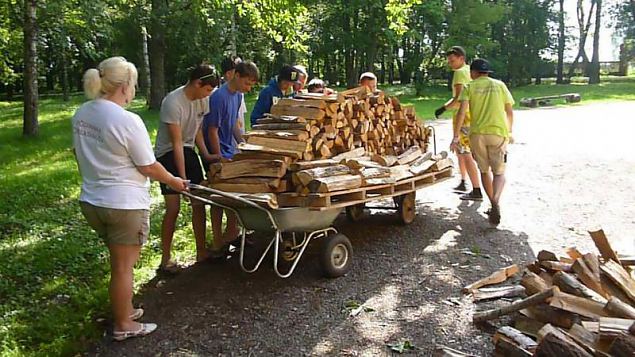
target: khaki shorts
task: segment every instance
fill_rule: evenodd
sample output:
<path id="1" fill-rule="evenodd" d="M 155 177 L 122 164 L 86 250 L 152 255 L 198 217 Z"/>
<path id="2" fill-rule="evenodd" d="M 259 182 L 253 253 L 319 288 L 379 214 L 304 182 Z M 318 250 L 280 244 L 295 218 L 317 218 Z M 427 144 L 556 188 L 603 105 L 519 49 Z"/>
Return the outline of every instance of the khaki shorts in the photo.
<path id="1" fill-rule="evenodd" d="M 472 134 L 469 138 L 473 157 L 477 164 L 479 169 L 482 173 L 486 173 L 490 172 L 490 168 L 494 175 L 500 175 L 504 174 L 507 160 L 507 153 L 506 148 L 508 139 L 497 135 L 481 134 Z"/>
<path id="2" fill-rule="evenodd" d="M 108 245 L 114 244 L 121 245 L 143 245 L 147 240 L 149 232 L 149 210 L 142 209 L 130 210 L 105 208 L 92 205 L 86 202 L 80 202 L 81 210 L 89 224 L 104 241 Z"/>

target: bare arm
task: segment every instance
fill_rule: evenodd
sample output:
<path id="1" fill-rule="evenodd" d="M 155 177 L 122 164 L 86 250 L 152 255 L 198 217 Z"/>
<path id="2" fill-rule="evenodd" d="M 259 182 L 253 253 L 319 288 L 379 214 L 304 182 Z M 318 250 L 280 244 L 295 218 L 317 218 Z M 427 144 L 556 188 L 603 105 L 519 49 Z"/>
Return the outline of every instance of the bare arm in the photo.
<path id="1" fill-rule="evenodd" d="M 233 129 L 233 135 L 237 143 L 240 143 L 244 141 L 243 137 L 242 136 L 242 129 L 239 121 L 236 121 L 236 123 Z"/>
<path id="2" fill-rule="evenodd" d="M 510 134 L 512 132 L 513 122 L 513 108 L 511 104 L 507 103 L 506 105 L 505 103 L 505 110 L 507 118 L 508 130 Z"/>
<path id="3" fill-rule="evenodd" d="M 455 84 L 454 87 L 455 96 L 445 103 L 444 106 L 447 109 L 452 109 L 452 110 L 461 108 L 460 107 L 460 102 L 458 99 L 463 90 L 464 86 L 461 84 Z"/>
<path id="4" fill-rule="evenodd" d="M 145 166 L 137 166 L 137 170 L 142 174 L 154 180 L 156 180 L 168 185 L 173 189 L 178 192 L 182 191 L 187 190 L 187 181 L 176 177 L 171 174 L 165 169 L 161 163 L 155 161 L 153 164 Z"/>
<path id="5" fill-rule="evenodd" d="M 454 139 L 458 139 L 460 131 L 463 125 L 469 104 L 469 102 L 467 101 L 461 101 L 460 104 L 459 111 L 457 115 L 457 118 L 455 126 L 453 128 L 453 137 Z"/>
<path id="6" fill-rule="evenodd" d="M 211 147 L 211 154 L 214 155 L 221 155 L 220 144 L 218 133 L 218 128 L 216 127 L 210 126 L 208 130 L 208 139 L 210 143 Z"/>
<path id="7" fill-rule="evenodd" d="M 184 152 L 183 143 L 182 144 L 181 126 L 178 124 L 167 124 L 169 134 L 173 149 L 174 160 L 178 173 L 181 178 L 186 179 Z"/>

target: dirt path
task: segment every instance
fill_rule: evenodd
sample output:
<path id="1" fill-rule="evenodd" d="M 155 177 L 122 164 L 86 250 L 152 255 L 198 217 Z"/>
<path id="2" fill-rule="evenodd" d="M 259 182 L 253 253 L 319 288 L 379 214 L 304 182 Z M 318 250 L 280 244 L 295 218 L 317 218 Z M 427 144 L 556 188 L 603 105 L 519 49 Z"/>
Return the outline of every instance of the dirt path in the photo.
<path id="1" fill-rule="evenodd" d="M 334 280 L 322 278 L 317 260 L 317 244 L 312 247 L 293 276 L 285 280 L 276 278 L 268 265 L 252 276 L 241 272 L 235 258 L 223 264 L 194 267 L 178 277 L 160 282 L 156 278 L 138 299 L 148 311 L 144 320 L 159 323 L 159 330 L 150 336 L 115 344 L 106 339 L 90 351 L 91 355 L 114 356 L 161 355 L 242 356 L 295 356 L 310 355 L 379 356 L 392 354 L 386 344 L 408 340 L 418 348 L 412 354 L 429 356 L 436 343 L 440 343 L 484 356 L 491 351 L 490 328 L 477 328 L 470 322 L 474 304 L 460 294 L 460 287 L 502 266 L 532 260 L 539 250 L 548 249 L 564 254 L 564 248 L 575 245 L 584 252 L 594 249 L 584 230 L 590 225 L 601 224 L 618 250 L 635 253 L 635 148 L 632 137 L 635 132 L 635 102 L 627 102 L 517 112 L 515 131 L 517 143 L 510 148 L 508 186 L 503 198 L 503 220 L 498 229 L 490 229 L 483 215 L 489 204 L 461 202 L 451 190 L 456 181 L 448 181 L 419 192 L 417 199 L 419 216 L 411 226 L 397 226 L 395 217 L 383 212 L 373 212 L 362 224 L 351 225 L 342 217 L 335 226 L 352 240 L 355 255 L 351 273 Z M 436 123 L 440 149 L 446 149 L 451 135 L 449 123 Z M 370 308 L 351 318 L 345 305 L 352 301 Z"/>

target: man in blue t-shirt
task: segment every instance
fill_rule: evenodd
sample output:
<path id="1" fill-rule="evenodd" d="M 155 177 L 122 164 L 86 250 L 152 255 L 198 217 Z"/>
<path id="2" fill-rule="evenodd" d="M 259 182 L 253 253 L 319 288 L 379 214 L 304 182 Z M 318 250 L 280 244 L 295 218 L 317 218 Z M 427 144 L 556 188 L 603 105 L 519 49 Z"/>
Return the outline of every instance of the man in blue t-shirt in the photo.
<path id="1" fill-rule="evenodd" d="M 239 111 L 243 97 L 243 93 L 249 92 L 254 84 L 258 81 L 259 73 L 257 66 L 250 60 L 236 65 L 234 77 L 214 92 L 210 97 L 210 111 L 204 118 L 202 128 L 206 147 L 211 154 L 219 154 L 225 159 L 231 159 L 237 150 L 236 144 L 243 141 L 241 130 L 238 120 Z M 225 244 L 235 240 L 238 235 L 238 228 L 236 216 L 227 210 L 227 229 L 224 235 L 222 231 L 222 216 L 223 210 L 213 205 L 211 211 L 212 228 L 214 236 L 212 255 L 217 256 L 223 256 Z"/>
<path id="2" fill-rule="evenodd" d="M 273 105 L 277 103 L 279 99 L 292 97 L 294 94 L 293 84 L 301 83 L 301 75 L 299 71 L 292 66 L 283 66 L 277 77 L 271 79 L 267 86 L 262 89 L 255 104 L 250 117 L 250 121 L 252 126 L 256 125 L 258 119 L 263 118 L 265 113 L 269 113 Z"/>

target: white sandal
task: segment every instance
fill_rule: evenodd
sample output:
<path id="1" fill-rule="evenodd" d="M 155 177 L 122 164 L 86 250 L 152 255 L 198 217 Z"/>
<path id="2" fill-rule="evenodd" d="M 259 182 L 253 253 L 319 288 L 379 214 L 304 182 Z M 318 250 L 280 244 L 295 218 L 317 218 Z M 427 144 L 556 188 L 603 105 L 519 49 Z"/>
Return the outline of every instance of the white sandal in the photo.
<path id="1" fill-rule="evenodd" d="M 157 325 L 153 323 L 142 323 L 140 329 L 135 331 L 113 331 L 113 339 L 116 341 L 121 341 L 125 340 L 129 338 L 145 336 L 153 332 L 157 329 Z"/>
<path id="2" fill-rule="evenodd" d="M 130 315 L 130 319 L 134 321 L 140 319 L 144 314 L 144 310 L 141 308 L 136 308 L 138 309 L 134 309 L 132 314 Z"/>

